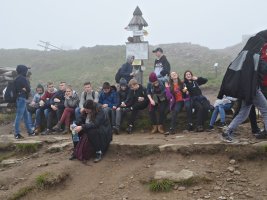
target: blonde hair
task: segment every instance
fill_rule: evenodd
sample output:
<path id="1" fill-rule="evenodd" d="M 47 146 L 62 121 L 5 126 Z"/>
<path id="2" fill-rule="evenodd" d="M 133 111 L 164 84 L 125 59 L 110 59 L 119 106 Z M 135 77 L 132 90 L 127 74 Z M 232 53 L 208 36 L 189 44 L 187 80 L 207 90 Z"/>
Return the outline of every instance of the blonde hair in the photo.
<path id="1" fill-rule="evenodd" d="M 138 83 L 136 79 L 131 79 L 128 84 L 129 88 L 130 87 L 134 85 L 137 85 Z"/>

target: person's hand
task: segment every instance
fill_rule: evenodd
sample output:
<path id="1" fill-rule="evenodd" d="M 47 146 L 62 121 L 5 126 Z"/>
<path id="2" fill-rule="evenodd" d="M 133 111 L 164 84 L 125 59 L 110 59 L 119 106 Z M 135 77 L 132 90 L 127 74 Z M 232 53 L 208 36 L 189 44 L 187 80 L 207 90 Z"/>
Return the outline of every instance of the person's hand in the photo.
<path id="1" fill-rule="evenodd" d="M 112 108 L 113 110 L 117 110 L 115 109 L 118 107 L 114 106 Z"/>
<path id="2" fill-rule="evenodd" d="M 28 104 L 33 107 L 35 106 L 35 102 L 33 101 L 30 102 L 32 103 Z"/>
<path id="3" fill-rule="evenodd" d="M 184 87 L 182 91 L 185 93 L 188 91 L 187 87 Z"/>
<path id="4" fill-rule="evenodd" d="M 22 90 L 26 92 L 26 88 L 22 88 Z"/>
<path id="5" fill-rule="evenodd" d="M 186 94 L 189 95 L 189 91 L 186 91 Z"/>
<path id="6" fill-rule="evenodd" d="M 119 108 L 115 109 L 119 111 L 120 109 L 120 107 L 117 107 Z"/>
<path id="7" fill-rule="evenodd" d="M 192 80 L 197 80 L 199 78 L 195 76 L 194 77 L 193 75 Z"/>
<path id="8" fill-rule="evenodd" d="M 80 111 L 80 113 L 83 113 L 85 109 L 83 108 L 81 108 Z"/>
<path id="9" fill-rule="evenodd" d="M 144 97 L 138 97 L 138 101 L 140 102 L 144 101 Z"/>
<path id="10" fill-rule="evenodd" d="M 51 105 L 51 108 L 55 111 L 59 109 L 54 105 Z"/>
<path id="11" fill-rule="evenodd" d="M 133 72 L 129 74 L 131 75 L 129 76 L 134 76 L 136 74 Z"/>
<path id="12" fill-rule="evenodd" d="M 103 104 L 102 106 L 103 108 L 107 108 L 108 106 L 108 104 Z"/>
<path id="13" fill-rule="evenodd" d="M 121 105 L 121 107 L 126 107 L 126 106 L 125 102 L 122 102 Z"/>
<path id="14" fill-rule="evenodd" d="M 60 101 L 60 99 L 56 98 L 54 98 L 54 102 L 59 103 Z"/>
<path id="15" fill-rule="evenodd" d="M 165 87 L 170 87 L 169 83 L 167 82 L 165 82 Z"/>
<path id="16" fill-rule="evenodd" d="M 42 108 L 44 106 L 45 102 L 42 100 L 40 100 L 39 104 Z"/>
<path id="17" fill-rule="evenodd" d="M 155 106 L 155 101 L 154 100 L 150 100 L 151 105 L 154 106 Z"/>
<path id="18" fill-rule="evenodd" d="M 74 131 L 77 133 L 81 132 L 82 128 L 82 126 L 78 126 L 74 128 Z"/>

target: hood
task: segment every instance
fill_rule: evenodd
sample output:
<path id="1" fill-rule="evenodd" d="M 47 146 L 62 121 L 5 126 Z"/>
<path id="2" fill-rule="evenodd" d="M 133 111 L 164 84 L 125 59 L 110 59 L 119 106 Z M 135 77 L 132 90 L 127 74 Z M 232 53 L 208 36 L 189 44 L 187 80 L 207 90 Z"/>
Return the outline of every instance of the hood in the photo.
<path id="1" fill-rule="evenodd" d="M 24 65 L 18 65 L 16 69 L 18 75 L 22 75 L 22 76 L 26 77 L 28 71 L 28 67 L 27 67 Z"/>

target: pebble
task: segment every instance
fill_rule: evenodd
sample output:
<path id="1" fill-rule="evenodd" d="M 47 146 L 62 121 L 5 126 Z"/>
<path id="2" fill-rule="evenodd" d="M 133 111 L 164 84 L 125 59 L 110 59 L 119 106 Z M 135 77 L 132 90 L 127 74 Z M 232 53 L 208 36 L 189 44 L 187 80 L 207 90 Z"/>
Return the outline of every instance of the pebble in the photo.
<path id="1" fill-rule="evenodd" d="M 180 191 L 183 191 L 187 189 L 184 187 L 178 187 L 179 192 Z"/>
<path id="2" fill-rule="evenodd" d="M 227 200 L 227 198 L 223 196 L 221 196 L 217 199 L 222 200 Z"/>
<path id="3" fill-rule="evenodd" d="M 246 197 L 250 198 L 254 198 L 252 197 L 254 196 L 248 193 L 244 194 L 246 195 Z"/>
<path id="4" fill-rule="evenodd" d="M 217 186 L 216 187 L 215 185 L 214 190 L 221 190 L 221 187 Z"/>
<path id="5" fill-rule="evenodd" d="M 240 171 L 236 170 L 237 171 L 234 171 L 235 176 L 236 175 L 240 175 L 241 174 Z"/>
<path id="6" fill-rule="evenodd" d="M 233 171 L 234 173 L 235 168 L 231 166 L 226 169 L 232 173 Z"/>
<path id="7" fill-rule="evenodd" d="M 125 187 L 125 185 L 124 184 L 120 184 L 119 187 L 119 189 L 124 189 Z"/>
<path id="8" fill-rule="evenodd" d="M 233 181 L 233 178 L 227 178 L 226 181 L 229 182 Z"/>
<path id="9" fill-rule="evenodd" d="M 228 162 L 233 165 L 236 164 L 236 160 L 232 159 Z"/>
<path id="10" fill-rule="evenodd" d="M 195 191 L 199 191 L 203 188 L 202 187 L 196 186 L 192 189 Z"/>
<path id="11" fill-rule="evenodd" d="M 121 199 L 123 200 L 128 200 L 128 197 L 126 196 Z"/>
<path id="12" fill-rule="evenodd" d="M 36 167 L 41 167 L 48 166 L 48 163 L 43 163 L 41 164 L 40 164 Z"/>
<path id="13" fill-rule="evenodd" d="M 105 182 L 101 181 L 99 183 L 100 185 L 104 183 Z"/>
<path id="14" fill-rule="evenodd" d="M 210 196 L 209 195 L 205 195 L 204 198 L 205 199 L 210 199 Z"/>

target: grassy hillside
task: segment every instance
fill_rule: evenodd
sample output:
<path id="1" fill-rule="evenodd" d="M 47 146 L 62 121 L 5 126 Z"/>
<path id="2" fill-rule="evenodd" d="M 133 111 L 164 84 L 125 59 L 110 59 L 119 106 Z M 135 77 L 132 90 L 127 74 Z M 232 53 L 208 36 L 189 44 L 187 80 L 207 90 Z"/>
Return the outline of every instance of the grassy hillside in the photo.
<path id="1" fill-rule="evenodd" d="M 49 80 L 51 80 L 57 83 L 61 80 L 65 80 L 76 88 L 76 90 L 81 90 L 83 82 L 88 81 L 93 82 L 95 86 L 100 86 L 104 81 L 108 81 L 114 84 L 114 77 L 117 70 L 125 60 L 125 46 L 97 46 L 89 48 L 83 47 L 79 50 L 63 51 L 51 51 L 47 52 L 43 51 L 23 49 L 16 49 L 10 50 L 0 49 L 0 67 L 13 67 L 19 64 L 25 64 L 31 67 L 32 74 L 32 86 L 36 85 L 38 82 L 45 83 Z M 226 68 L 230 62 L 236 55 L 242 46 L 236 46 L 222 50 L 211 50 L 205 47 L 188 43 L 177 43 L 173 44 L 164 44 L 160 45 L 163 49 L 171 65 L 172 69 L 182 74 L 186 69 L 190 69 L 198 76 L 204 76 L 209 78 L 209 86 L 218 86 L 220 83 Z M 153 69 L 153 64 L 155 57 L 151 52 L 155 47 L 151 46 L 150 51 L 149 60 L 145 61 L 146 70 L 144 75 L 146 83 L 148 75 Z M 214 64 L 215 62 L 219 63 L 218 77 L 215 79 Z"/>

